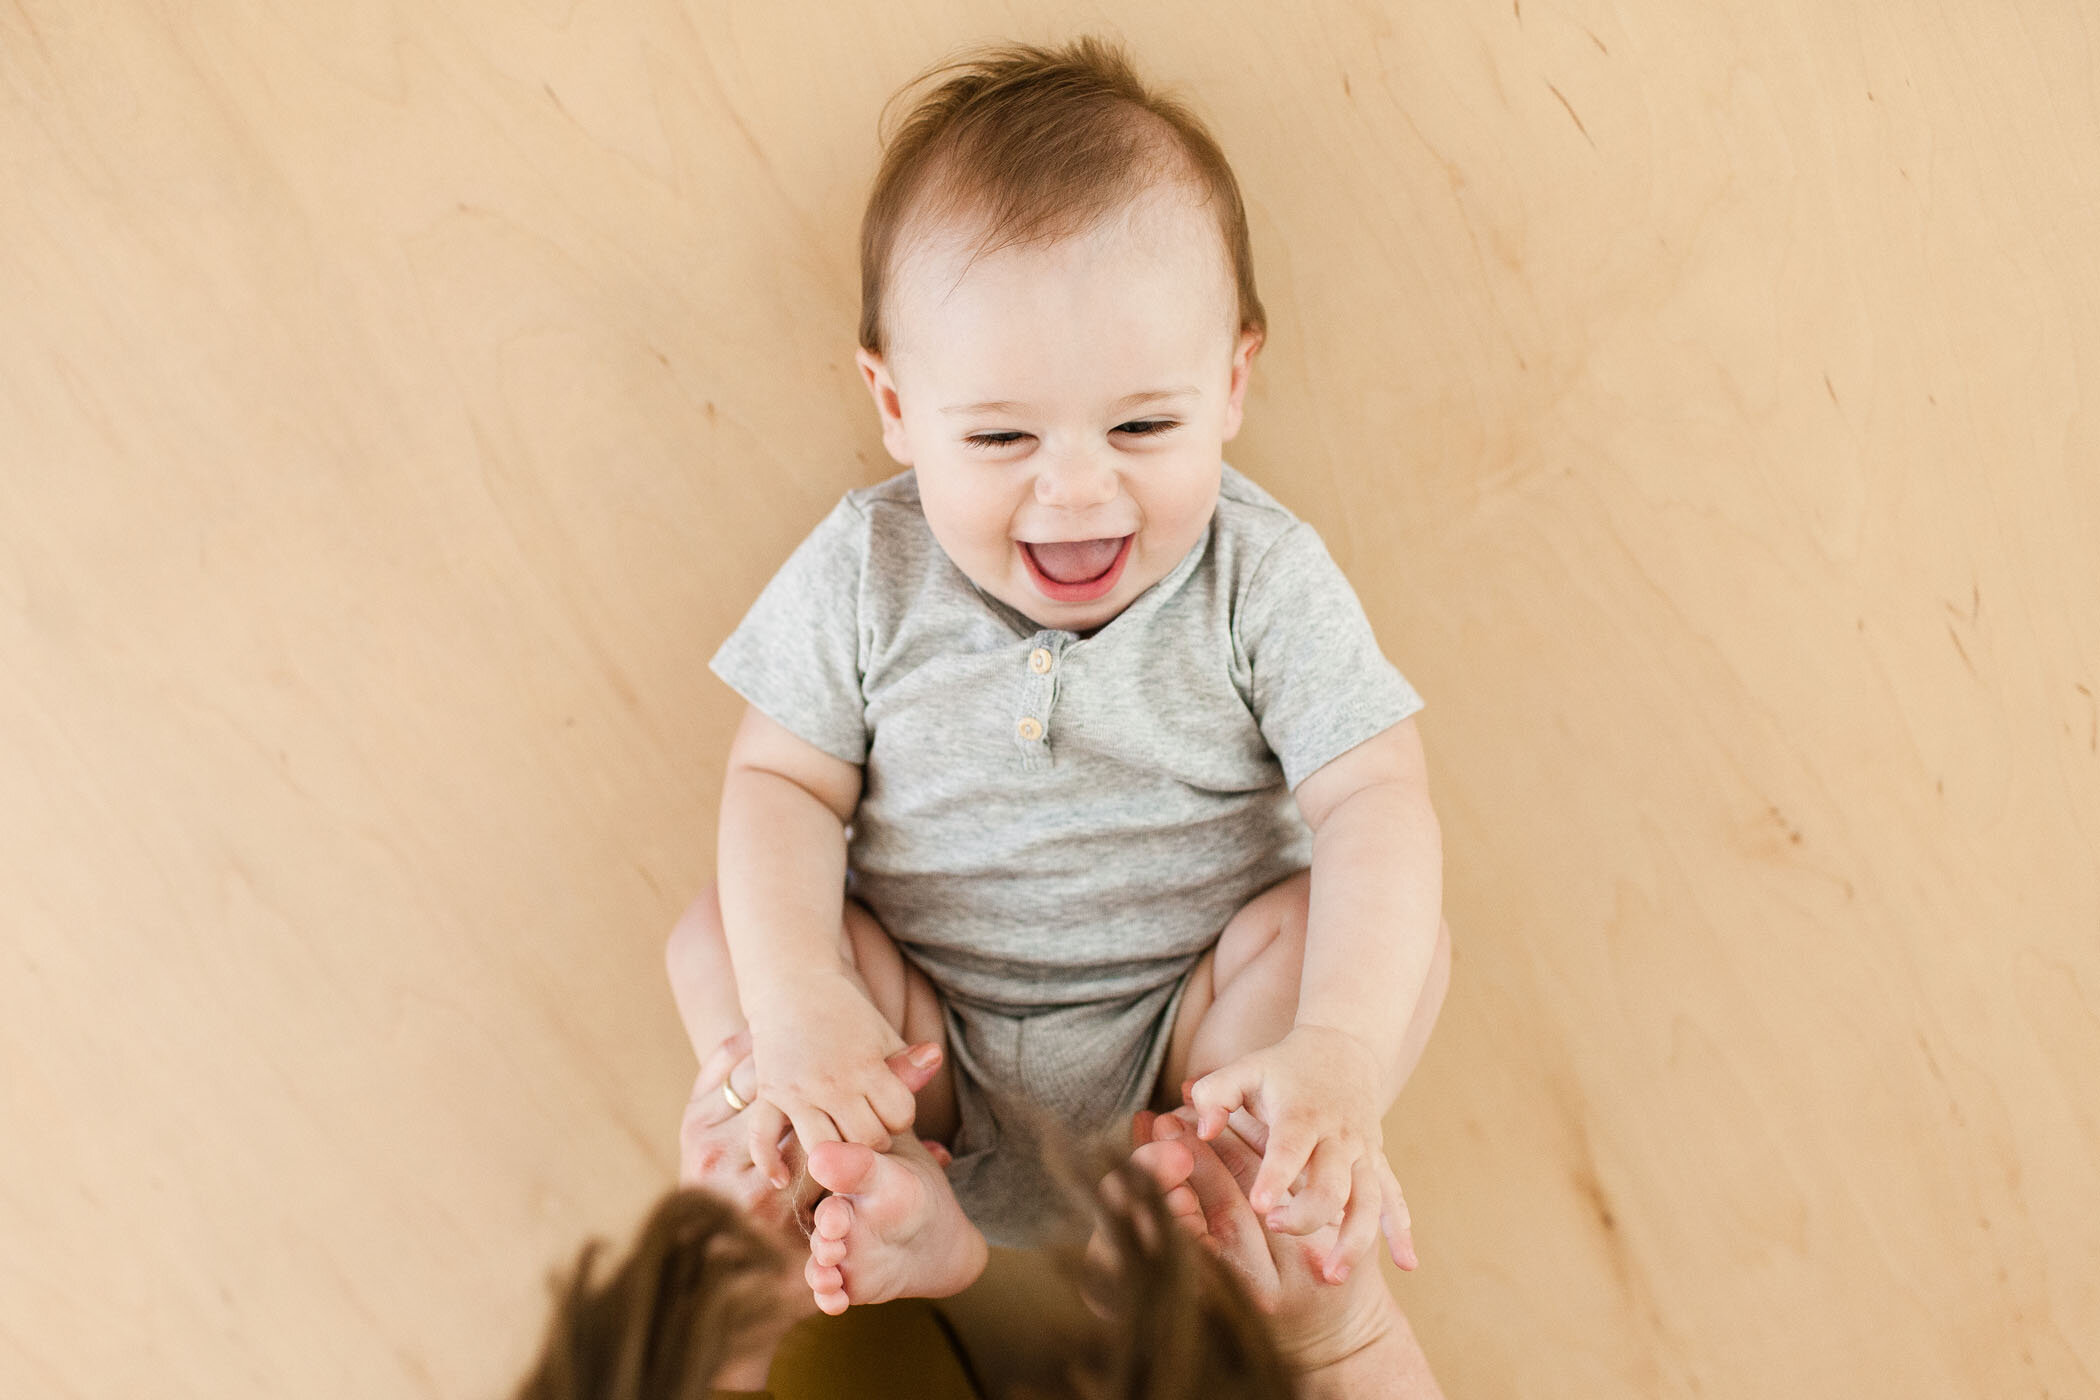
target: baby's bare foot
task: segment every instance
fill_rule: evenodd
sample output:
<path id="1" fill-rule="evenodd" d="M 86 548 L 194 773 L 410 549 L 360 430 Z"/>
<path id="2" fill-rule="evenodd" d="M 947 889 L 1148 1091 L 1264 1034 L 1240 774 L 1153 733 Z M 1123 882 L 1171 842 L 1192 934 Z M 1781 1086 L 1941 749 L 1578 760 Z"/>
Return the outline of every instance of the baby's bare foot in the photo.
<path id="1" fill-rule="evenodd" d="M 881 1155 L 860 1144 L 821 1142 L 810 1152 L 809 1171 L 815 1181 L 833 1193 L 817 1203 L 805 1275 L 818 1307 L 828 1314 L 842 1313 L 851 1304 L 875 1303 L 902 1296 L 943 1297 L 959 1292 L 980 1277 L 988 1255 L 984 1238 L 965 1216 L 935 1158 L 915 1139 L 901 1137 L 891 1152 Z"/>

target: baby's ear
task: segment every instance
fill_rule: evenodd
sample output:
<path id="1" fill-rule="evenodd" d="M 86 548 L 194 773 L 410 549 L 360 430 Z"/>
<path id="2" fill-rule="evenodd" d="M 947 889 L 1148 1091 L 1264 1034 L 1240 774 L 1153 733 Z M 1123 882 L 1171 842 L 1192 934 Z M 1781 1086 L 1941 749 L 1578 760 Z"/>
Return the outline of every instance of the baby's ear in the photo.
<path id="1" fill-rule="evenodd" d="M 1253 359 L 1265 340 L 1265 334 L 1257 329 L 1243 330 L 1236 344 L 1232 361 L 1221 441 L 1229 441 L 1235 436 L 1241 424 L 1244 398 L 1249 384 Z"/>
<path id="2" fill-rule="evenodd" d="M 881 356 L 862 347 L 857 347 L 855 358 L 878 412 L 885 448 L 900 466 L 911 466 L 911 449 L 902 424 L 901 404 L 888 366 Z"/>

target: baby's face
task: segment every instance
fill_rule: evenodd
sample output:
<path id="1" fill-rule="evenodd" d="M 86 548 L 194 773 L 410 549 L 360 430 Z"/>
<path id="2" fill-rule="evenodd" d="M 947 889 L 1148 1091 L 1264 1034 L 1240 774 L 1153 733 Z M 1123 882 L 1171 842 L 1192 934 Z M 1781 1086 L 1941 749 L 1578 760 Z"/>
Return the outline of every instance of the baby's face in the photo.
<path id="1" fill-rule="evenodd" d="M 972 582 L 1042 626 L 1084 633 L 1100 627 L 1176 566 L 1203 535 L 1216 503 L 1224 442 L 1236 435 L 1257 334 L 1236 332 L 1237 302 L 1216 220 L 1178 191 L 1167 189 L 1089 232 L 1051 245 L 1009 246 L 969 264 L 967 247 L 956 238 L 920 243 L 892 278 L 888 356 L 857 355 L 882 419 L 885 446 L 899 464 L 914 467 L 928 525 L 945 552 Z"/>

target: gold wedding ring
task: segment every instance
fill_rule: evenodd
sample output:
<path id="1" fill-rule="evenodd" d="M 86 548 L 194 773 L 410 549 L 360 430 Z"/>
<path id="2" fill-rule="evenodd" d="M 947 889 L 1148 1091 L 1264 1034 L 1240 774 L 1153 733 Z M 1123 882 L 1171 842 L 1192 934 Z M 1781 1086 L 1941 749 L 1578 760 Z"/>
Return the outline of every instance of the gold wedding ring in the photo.
<path id="1" fill-rule="evenodd" d="M 729 1078 L 726 1074 L 721 1084 L 721 1089 L 723 1096 L 733 1112 L 741 1112 L 749 1106 L 748 1102 L 737 1095 L 730 1083 Z"/>

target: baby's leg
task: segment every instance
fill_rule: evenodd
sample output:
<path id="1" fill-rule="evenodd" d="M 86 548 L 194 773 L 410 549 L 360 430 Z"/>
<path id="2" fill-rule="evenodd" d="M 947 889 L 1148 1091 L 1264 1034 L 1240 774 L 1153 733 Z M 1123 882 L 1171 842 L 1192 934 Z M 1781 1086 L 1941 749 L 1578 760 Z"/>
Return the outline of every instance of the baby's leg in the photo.
<path id="1" fill-rule="evenodd" d="M 1182 1083 L 1205 1075 L 1235 1058 L 1280 1042 L 1294 1024 L 1301 981 L 1311 882 L 1310 871 L 1301 871 L 1255 896 L 1230 921 L 1193 972 L 1179 1008 L 1154 1101 L 1163 1111 L 1180 1105 Z M 1449 923 L 1442 923 L 1428 980 L 1410 1016 L 1394 1085 L 1404 1085 L 1418 1061 L 1441 1008 L 1450 975 Z"/>
<path id="2" fill-rule="evenodd" d="M 804 1182 L 801 1198 L 776 1190 L 752 1160 L 743 1114 L 733 1111 L 721 1088 L 725 1081 L 747 1097 L 753 1089 L 750 1065 L 724 1062 L 716 1048 L 747 1026 L 737 998 L 715 887 L 710 884 L 685 911 L 668 938 L 665 960 L 679 1014 L 702 1067 L 680 1125 L 679 1182 L 705 1187 L 733 1201 L 758 1224 L 787 1231 L 801 1242 L 794 1225 L 811 1189 Z M 906 963 L 871 914 L 854 900 L 845 901 L 838 952 L 878 1009 L 910 1044 L 945 1041 L 938 998 L 924 977 Z M 914 1132 L 944 1140 L 952 1135 L 955 1113 L 952 1074 L 944 1061 L 916 1098 Z"/>
<path id="3" fill-rule="evenodd" d="M 981 1274 L 987 1254 L 983 1238 L 964 1216 L 936 1158 L 917 1139 L 951 1139 L 957 1118 L 952 1070 L 944 1060 L 931 1082 L 917 1092 L 913 1135 L 898 1139 L 887 1155 L 849 1143 L 820 1143 L 809 1158 L 809 1174 L 830 1196 L 815 1204 L 805 1276 L 817 1304 L 826 1312 L 900 1296 L 949 1296 Z M 713 885 L 690 905 L 667 943 L 667 965 L 683 1023 L 704 1064 L 721 1041 L 745 1028 Z M 850 898 L 844 905 L 838 955 L 907 1044 L 946 1043 L 940 1003 L 932 984 L 905 960 L 869 911 Z M 700 1122 L 689 1109 L 682 1148 L 681 1178 L 728 1193 L 761 1220 L 794 1215 L 751 1162 L 740 1114 Z M 716 1105 L 702 1098 L 703 1119 L 718 1118 Z M 695 1090 L 720 1098 L 718 1083 Z"/>

